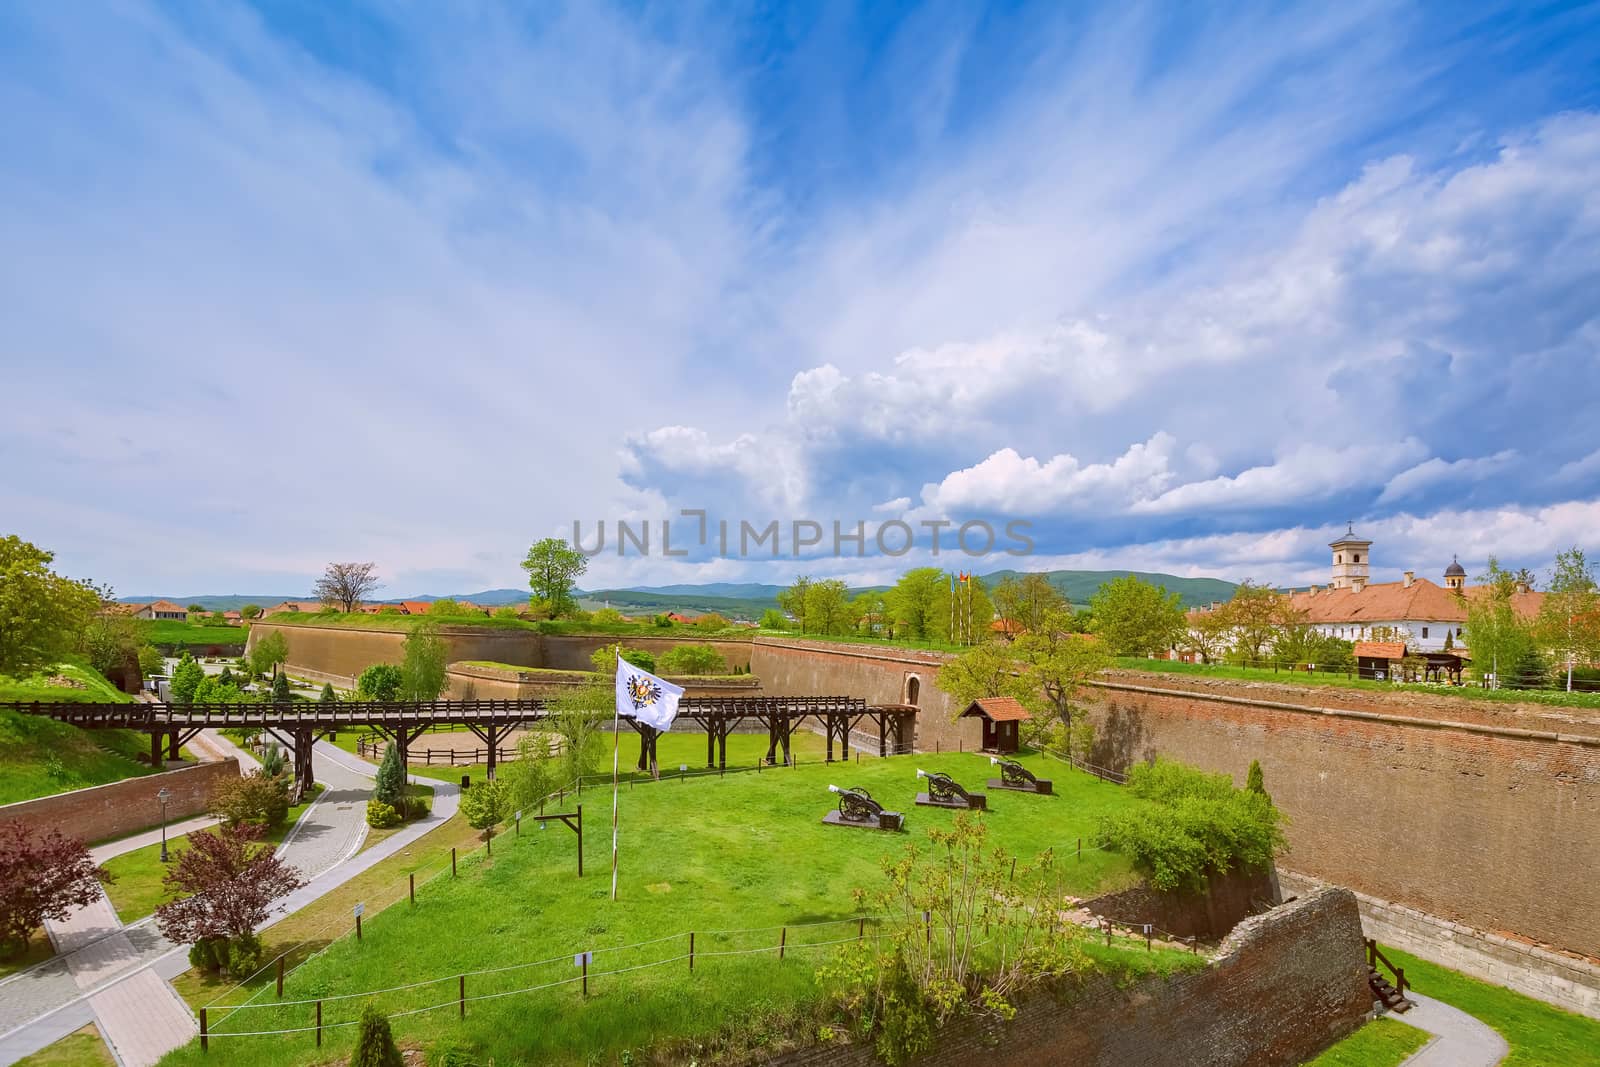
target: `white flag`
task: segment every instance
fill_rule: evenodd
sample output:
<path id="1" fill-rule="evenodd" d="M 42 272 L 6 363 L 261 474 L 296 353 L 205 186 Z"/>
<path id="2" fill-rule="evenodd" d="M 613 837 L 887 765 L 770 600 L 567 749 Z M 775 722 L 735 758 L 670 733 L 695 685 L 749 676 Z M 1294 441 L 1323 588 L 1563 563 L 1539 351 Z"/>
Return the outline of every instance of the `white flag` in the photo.
<path id="1" fill-rule="evenodd" d="M 629 716 L 662 732 L 669 731 L 677 715 L 679 701 L 684 692 L 682 688 L 629 664 L 619 654 L 616 678 L 616 708 L 618 716 Z"/>

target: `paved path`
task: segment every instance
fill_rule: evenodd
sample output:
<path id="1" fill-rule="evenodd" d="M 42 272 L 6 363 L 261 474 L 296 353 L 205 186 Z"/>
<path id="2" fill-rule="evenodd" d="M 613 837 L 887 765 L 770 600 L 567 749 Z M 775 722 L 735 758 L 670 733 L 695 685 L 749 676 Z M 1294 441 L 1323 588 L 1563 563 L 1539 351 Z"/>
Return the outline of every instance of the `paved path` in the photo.
<path id="1" fill-rule="evenodd" d="M 148 920 L 121 928 L 106 901 L 102 913 L 92 907 L 62 926 L 69 947 L 62 956 L 0 982 L 0 1065 L 8 1065 L 97 1020 L 125 1067 L 154 1063 L 167 1051 L 188 1041 L 196 1031 L 194 1016 L 167 982 L 188 969 L 187 948 L 168 943 Z M 364 799 L 376 767 L 327 743 L 317 744 L 316 777 L 328 787 L 281 845 L 279 853 L 308 876 L 308 884 L 287 898 L 263 929 L 401 850 L 457 811 L 459 789 L 455 785 L 412 777 L 436 788 L 432 814 L 355 856 L 365 836 Z M 226 739 L 213 736 L 206 740 L 223 751 L 234 748 Z"/>
<path id="2" fill-rule="evenodd" d="M 1510 1051 L 1507 1043 L 1499 1033 L 1478 1019 L 1454 1007 L 1408 989 L 1405 994 L 1416 1006 L 1396 1019 L 1435 1035 L 1423 1048 L 1403 1062 L 1403 1067 L 1495 1067 Z"/>

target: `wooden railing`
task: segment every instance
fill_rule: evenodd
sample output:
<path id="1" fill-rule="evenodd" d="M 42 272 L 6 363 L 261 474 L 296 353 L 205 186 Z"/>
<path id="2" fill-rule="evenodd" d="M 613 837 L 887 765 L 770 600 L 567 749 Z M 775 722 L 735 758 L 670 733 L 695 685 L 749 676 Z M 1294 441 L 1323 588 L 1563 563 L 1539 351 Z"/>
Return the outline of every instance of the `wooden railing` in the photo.
<path id="1" fill-rule="evenodd" d="M 1393 984 L 1398 994 L 1404 998 L 1407 988 L 1404 969 L 1395 965 L 1386 957 L 1378 946 L 1376 940 L 1368 937 L 1365 941 L 1367 949 L 1369 966 L 1375 970 L 1380 962 L 1394 975 Z"/>

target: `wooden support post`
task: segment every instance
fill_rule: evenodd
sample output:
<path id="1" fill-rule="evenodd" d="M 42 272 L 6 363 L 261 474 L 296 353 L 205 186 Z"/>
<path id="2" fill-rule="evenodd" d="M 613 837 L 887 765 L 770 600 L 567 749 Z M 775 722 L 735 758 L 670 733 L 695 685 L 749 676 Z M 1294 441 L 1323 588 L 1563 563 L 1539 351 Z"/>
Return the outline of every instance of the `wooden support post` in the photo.
<path id="1" fill-rule="evenodd" d="M 451 851 L 451 856 L 452 878 L 456 877 L 457 873 L 457 852 L 456 847 L 452 846 Z"/>
<path id="2" fill-rule="evenodd" d="M 322 1002 L 320 999 L 316 1001 L 316 1020 L 315 1024 L 316 1034 L 316 1046 L 321 1048 L 323 1035 L 322 1028 Z"/>
<path id="3" fill-rule="evenodd" d="M 692 930 L 689 934 L 688 969 L 692 973 L 694 969 L 695 943 L 695 934 Z"/>
<path id="4" fill-rule="evenodd" d="M 1152 931 L 1152 924 L 1148 923 L 1144 923 L 1144 931 L 1147 943 L 1147 951 L 1151 951 L 1153 938 Z"/>
<path id="5" fill-rule="evenodd" d="M 172 761 L 177 761 L 180 757 L 180 744 L 178 731 L 175 729 L 168 732 L 168 754 L 167 758 Z"/>
<path id="6" fill-rule="evenodd" d="M 356 937 L 359 942 L 362 938 L 362 917 L 360 912 L 358 911 L 355 916 L 355 929 Z"/>
<path id="7" fill-rule="evenodd" d="M 576 806 L 577 836 L 577 865 L 579 878 L 583 877 L 583 807 L 580 803 Z"/>
<path id="8" fill-rule="evenodd" d="M 277 999 L 282 999 L 285 973 L 285 959 L 281 954 L 276 963 L 276 993 Z"/>
<path id="9" fill-rule="evenodd" d="M 458 976 L 458 994 L 459 1014 L 461 1018 L 465 1018 L 466 1012 L 465 981 L 465 975 Z"/>
<path id="10" fill-rule="evenodd" d="M 203 1007 L 199 1009 L 199 1035 L 202 1052 L 208 1051 L 208 1024 L 207 1009 Z"/>
<path id="11" fill-rule="evenodd" d="M 409 891 L 410 904 L 415 905 L 415 874 L 413 872 L 408 875 Z"/>
<path id="12" fill-rule="evenodd" d="M 786 937 L 787 931 L 785 926 L 780 933 L 780 941 L 778 957 L 781 962 L 784 958 L 786 949 Z"/>
<path id="13" fill-rule="evenodd" d="M 863 940 L 864 938 L 864 917 L 860 917 L 858 920 L 858 941 Z"/>
<path id="14" fill-rule="evenodd" d="M 1079 862 L 1081 862 L 1082 856 L 1082 841 L 1081 837 L 1077 837 L 1077 858 Z"/>
<path id="15" fill-rule="evenodd" d="M 486 853 L 488 857 L 492 858 L 492 842 L 493 834 L 492 828 L 486 832 L 487 835 L 485 839 L 486 847 Z"/>
<path id="16" fill-rule="evenodd" d="M 587 980 L 588 958 L 588 953 L 584 952 L 581 957 L 582 979 L 582 985 L 581 990 L 584 997 L 588 996 Z"/>
<path id="17" fill-rule="evenodd" d="M 1016 865 L 1017 861 L 1016 857 L 1013 857 L 1011 864 L 1009 880 L 1014 881 Z"/>
<path id="18" fill-rule="evenodd" d="M 150 738 L 151 745 L 150 750 L 150 761 L 153 769 L 159 770 L 163 767 L 162 750 L 162 734 L 158 731 L 152 731 Z"/>

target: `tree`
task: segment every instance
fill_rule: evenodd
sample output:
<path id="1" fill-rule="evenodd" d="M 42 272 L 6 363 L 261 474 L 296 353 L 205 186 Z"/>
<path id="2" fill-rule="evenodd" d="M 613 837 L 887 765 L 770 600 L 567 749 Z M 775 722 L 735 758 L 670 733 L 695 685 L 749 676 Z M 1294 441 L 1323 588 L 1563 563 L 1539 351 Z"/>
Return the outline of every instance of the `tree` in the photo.
<path id="1" fill-rule="evenodd" d="M 936 610 L 941 604 L 948 606 L 948 576 L 937 567 L 914 568 L 905 573 L 886 595 L 886 600 L 896 620 L 897 631 L 914 640 L 926 640 L 940 631 L 939 614 L 948 615 L 948 611 L 941 613 Z"/>
<path id="2" fill-rule="evenodd" d="M 373 799 L 386 804 L 398 810 L 403 810 L 405 802 L 407 782 L 407 770 L 401 759 L 401 751 L 399 746 L 392 743 L 386 746 L 385 752 L 375 776 Z"/>
<path id="3" fill-rule="evenodd" d="M 90 666 L 103 675 L 109 676 L 116 672 L 138 666 L 143 640 L 132 619 L 121 614 L 115 615 L 97 615 L 89 620 L 83 632 L 81 648 Z"/>
<path id="4" fill-rule="evenodd" d="M 1499 566 L 1496 556 L 1488 558 L 1488 571 L 1478 579 L 1481 588 L 1466 600 L 1466 639 L 1475 669 L 1481 678 L 1493 677 L 1495 687 L 1499 686 L 1501 673 L 1511 671 L 1513 664 L 1526 659 L 1526 651 L 1534 647 L 1534 638 L 1530 628 L 1515 610 L 1516 577 Z"/>
<path id="5" fill-rule="evenodd" d="M 292 702 L 292 694 L 286 674 L 280 673 L 274 677 L 271 689 L 271 699 L 273 703 L 286 704 Z"/>
<path id="6" fill-rule="evenodd" d="M 1288 599 L 1269 587 L 1257 585 L 1247 580 L 1236 588 L 1233 598 L 1222 608 L 1233 636 L 1233 650 L 1242 660 L 1259 661 L 1273 644 L 1289 620 Z"/>
<path id="7" fill-rule="evenodd" d="M 1232 627 L 1228 614 L 1222 607 L 1212 609 L 1201 609 L 1188 614 L 1186 630 L 1179 636 L 1179 648 L 1199 656 L 1202 663 L 1212 663 L 1225 653 L 1231 641 Z"/>
<path id="8" fill-rule="evenodd" d="M 228 823 L 256 823 L 269 831 L 282 825 L 290 808 L 289 795 L 290 782 L 286 777 L 267 774 L 263 771 L 249 773 L 224 783 L 216 792 L 211 801 L 211 811 Z M 278 763 L 281 768 L 281 750 Z"/>
<path id="9" fill-rule="evenodd" d="M 226 686 L 236 686 L 237 684 L 234 679 L 231 670 L 228 666 L 224 666 L 223 670 L 219 674 L 215 676 L 219 685 Z"/>
<path id="10" fill-rule="evenodd" d="M 440 598 L 432 602 L 427 609 L 428 615 L 441 616 L 458 616 L 464 614 L 465 610 L 458 600 L 450 598 Z"/>
<path id="11" fill-rule="evenodd" d="M 255 676 L 260 677 L 270 673 L 276 676 L 279 666 L 287 661 L 289 652 L 287 637 L 282 631 L 277 629 L 258 639 L 250 649 L 249 654 L 250 669 Z"/>
<path id="12" fill-rule="evenodd" d="M 514 810 L 532 809 L 565 783 L 557 781 L 558 768 L 552 752 L 552 735 L 544 730 L 529 730 L 521 735 L 517 743 L 517 760 L 498 766 L 497 779 L 505 783 Z"/>
<path id="13" fill-rule="evenodd" d="M 510 812 L 510 796 L 506 785 L 498 780 L 486 780 L 462 792 L 460 798 L 460 810 L 470 826 L 481 831 L 486 840 L 492 836 L 493 828 L 506 819 Z"/>
<path id="14" fill-rule="evenodd" d="M 141 644 L 137 654 L 141 675 L 146 679 L 164 672 L 165 659 L 156 648 L 149 644 Z"/>
<path id="15" fill-rule="evenodd" d="M 568 613 L 576 606 L 570 594 L 576 580 L 586 571 L 587 558 L 578 550 L 559 538 L 546 538 L 533 544 L 521 565 L 528 573 L 534 600 L 546 602 L 555 618 Z"/>
<path id="16" fill-rule="evenodd" d="M 1028 573 L 1020 576 L 1006 575 L 996 586 L 993 596 L 995 612 L 1003 624 L 1001 634 L 1009 641 L 1019 632 L 1037 629 L 1047 612 L 1070 609 L 1070 602 L 1042 573 Z"/>
<path id="17" fill-rule="evenodd" d="M 388 1018 L 369 1002 L 363 1007 L 354 1048 L 348 1062 L 350 1067 L 404 1067 L 404 1060 L 394 1040 Z"/>
<path id="18" fill-rule="evenodd" d="M 400 667 L 392 664 L 375 664 L 365 669 L 357 679 L 357 694 L 367 700 L 386 702 L 395 700 L 403 683 L 403 674 Z"/>
<path id="19" fill-rule="evenodd" d="M 245 696 L 238 686 L 232 680 L 224 681 L 220 675 L 216 676 L 203 675 L 193 690 L 191 696 L 191 702 L 199 704 L 236 704 L 244 702 Z"/>
<path id="20" fill-rule="evenodd" d="M 196 603 L 192 603 L 186 606 L 186 611 L 191 614 L 202 614 L 206 610 L 202 604 Z"/>
<path id="21" fill-rule="evenodd" d="M 759 628 L 767 630 L 787 630 L 788 622 L 783 612 L 775 608 L 767 608 L 760 617 Z"/>
<path id="22" fill-rule="evenodd" d="M 1102 584 L 1091 599 L 1090 607 L 1095 619 L 1096 631 L 1112 655 L 1145 657 L 1157 652 L 1164 653 L 1178 641 L 1184 630 L 1184 612 L 1179 594 L 1167 592 L 1164 587 L 1147 582 L 1135 575 L 1129 574 Z"/>
<path id="23" fill-rule="evenodd" d="M 1062 610 L 1045 613 L 1037 629 L 1019 636 L 1010 646 L 1024 665 L 1024 678 L 1034 696 L 1032 703 L 1054 714 L 1071 736 L 1073 730 L 1075 705 L 1079 690 L 1088 679 L 1111 665 L 1111 660 L 1101 641 L 1092 636 L 1070 632 L 1071 612 Z"/>
<path id="24" fill-rule="evenodd" d="M 780 609 L 796 622 L 799 632 L 803 634 L 807 632 L 807 612 L 809 591 L 812 582 L 809 576 L 800 575 L 792 585 L 778 594 L 777 598 Z"/>
<path id="25" fill-rule="evenodd" d="M 976 699 L 994 696 L 1011 696 L 1019 699 L 1032 698 L 1035 694 L 1030 682 L 1022 676 L 1023 667 L 1012 646 L 1002 643 L 987 643 L 970 648 L 938 669 L 937 686 L 951 696 L 959 714 Z"/>
<path id="26" fill-rule="evenodd" d="M 615 674 L 617 667 L 617 644 L 608 644 L 598 648 L 591 654 L 590 661 L 596 672 L 610 677 Z M 656 657 L 647 650 L 630 646 L 621 646 L 622 658 L 631 665 L 648 672 L 656 672 Z"/>
<path id="27" fill-rule="evenodd" d="M 563 739 L 558 767 L 559 779 L 562 784 L 569 784 L 581 776 L 594 773 L 602 762 L 614 711 L 614 687 L 609 678 L 559 692 L 550 703 L 548 726 Z"/>
<path id="28" fill-rule="evenodd" d="M 804 617 L 813 632 L 825 635 L 837 634 L 848 628 L 848 620 L 850 597 L 848 588 L 844 582 L 836 579 L 828 579 L 810 583 L 805 596 Z"/>
<path id="29" fill-rule="evenodd" d="M 715 612 L 708 612 L 695 619 L 693 625 L 699 630 L 711 632 L 727 629 L 731 624 L 727 617 Z"/>
<path id="30" fill-rule="evenodd" d="M 328 705 L 337 703 L 337 697 L 331 683 L 325 683 L 319 698 L 319 704 Z"/>
<path id="31" fill-rule="evenodd" d="M 1265 797 L 1269 804 L 1271 799 L 1264 786 L 1264 773 L 1258 760 L 1252 760 L 1247 775 L 1246 791 Z"/>
<path id="32" fill-rule="evenodd" d="M 334 562 L 328 564 L 323 574 L 314 585 L 313 593 L 326 607 L 333 607 L 347 613 L 355 610 L 380 583 L 373 562 Z"/>
<path id="33" fill-rule="evenodd" d="M 10 958 L 26 950 L 29 937 L 45 920 L 64 921 L 74 908 L 85 907 L 100 898 L 100 883 L 112 881 L 109 873 L 92 861 L 84 844 L 53 829 L 39 833 L 18 820 L 0 825 L 0 958 Z"/>
<path id="34" fill-rule="evenodd" d="M 255 619 L 262 615 L 263 610 L 260 605 L 252 604 L 246 604 L 240 610 L 242 617 L 246 619 Z"/>
<path id="35" fill-rule="evenodd" d="M 427 620 L 414 624 L 404 641 L 401 684 L 400 689 L 401 698 L 408 701 L 429 702 L 437 700 L 446 687 L 447 647 L 435 624 Z"/>
<path id="36" fill-rule="evenodd" d="M 1600 657 L 1600 589 L 1597 585 L 1593 567 L 1578 547 L 1558 553 L 1548 588 L 1544 595 L 1536 626 L 1541 646 L 1565 668 L 1567 691 L 1571 692 L 1574 667 L 1580 662 L 1589 663 Z"/>
<path id="37" fill-rule="evenodd" d="M 662 673 L 676 675 L 705 675 L 725 673 L 727 669 L 726 660 L 712 645 L 702 644 L 676 645 L 661 656 L 659 662 Z"/>
<path id="38" fill-rule="evenodd" d="M 163 880 L 165 886 L 185 896 L 157 907 L 154 919 L 164 937 L 175 943 L 196 944 L 209 939 L 227 942 L 254 938 L 254 929 L 268 918 L 274 902 L 305 884 L 299 873 L 280 860 L 270 845 L 257 844 L 263 829 L 247 822 L 193 832 L 186 837 L 188 846 Z"/>
<path id="39" fill-rule="evenodd" d="M 49 568 L 55 556 L 12 534 L 0 539 L 0 674 L 25 678 L 41 668 L 52 667 L 78 646 L 82 633 L 101 604 L 101 592 L 89 583 L 61 577 Z"/>
<path id="40" fill-rule="evenodd" d="M 173 702 L 181 704 L 192 703 L 198 689 L 205 680 L 205 672 L 186 649 L 174 669 L 169 686 L 169 691 Z"/>

